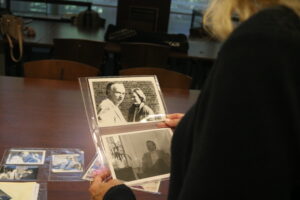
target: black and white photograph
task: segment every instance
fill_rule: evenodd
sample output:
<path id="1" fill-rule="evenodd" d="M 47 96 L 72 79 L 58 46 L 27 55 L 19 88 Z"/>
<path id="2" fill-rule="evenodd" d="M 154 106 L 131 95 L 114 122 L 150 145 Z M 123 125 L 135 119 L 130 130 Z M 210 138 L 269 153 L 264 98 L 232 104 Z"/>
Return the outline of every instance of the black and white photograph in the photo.
<path id="1" fill-rule="evenodd" d="M 36 150 L 18 149 L 11 149 L 9 152 L 6 162 L 6 164 L 16 164 L 35 165 L 40 165 L 44 164 L 45 159 L 45 155 L 46 151 L 44 150 Z"/>
<path id="2" fill-rule="evenodd" d="M 126 184 L 131 186 L 136 185 L 150 181 L 158 180 L 169 177 L 170 169 L 170 147 L 172 135 L 172 130 L 168 128 L 162 129 L 154 129 L 117 134 L 105 135 L 102 136 L 105 152 L 113 178 L 119 179 L 125 182 Z"/>
<path id="3" fill-rule="evenodd" d="M 153 121 L 160 121 L 164 119 L 166 114 L 166 108 L 162 97 L 160 91 L 157 80 L 154 76 L 133 76 L 131 77 L 121 77 L 99 78 L 90 78 L 88 79 L 94 111 L 97 118 L 98 125 L 101 127 L 124 125 Z"/>
<path id="4" fill-rule="evenodd" d="M 78 172 L 82 172 L 83 170 L 83 156 L 80 154 L 55 154 L 57 155 L 52 155 L 51 166 L 51 168 L 52 172 L 59 173 Z"/>
<path id="5" fill-rule="evenodd" d="M 38 166 L 27 166 L 9 165 L 3 165 L 0 170 L 0 179 L 1 181 L 6 180 L 12 181 L 27 180 L 36 180 L 37 178 L 38 170 Z"/>

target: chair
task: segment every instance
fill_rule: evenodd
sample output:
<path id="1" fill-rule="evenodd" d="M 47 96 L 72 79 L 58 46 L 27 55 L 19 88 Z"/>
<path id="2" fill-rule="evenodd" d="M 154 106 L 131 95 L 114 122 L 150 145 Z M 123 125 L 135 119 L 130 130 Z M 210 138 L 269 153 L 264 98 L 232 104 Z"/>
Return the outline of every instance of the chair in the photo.
<path id="1" fill-rule="evenodd" d="M 163 67 L 163 68 L 167 67 L 168 60 L 170 49 L 170 47 L 162 45 L 149 43 L 133 43 L 135 42 L 129 43 L 130 42 L 126 43 L 121 43 L 121 49 L 120 62 L 121 68 L 128 68 L 133 67 L 146 66 Z"/>
<path id="2" fill-rule="evenodd" d="M 64 39 L 57 38 L 53 39 L 54 46 L 53 53 L 53 58 L 55 59 L 59 59 L 70 60 L 79 62 L 87 64 L 91 66 L 98 67 L 96 68 L 101 69 L 102 64 L 104 63 L 105 57 L 105 52 L 104 50 L 105 44 L 104 42 L 88 40 L 80 39 Z"/>
<path id="3" fill-rule="evenodd" d="M 163 88 L 170 88 L 189 89 L 191 86 L 192 82 L 192 78 L 184 74 L 183 74 L 173 71 L 161 68 L 144 67 L 141 67 L 137 68 L 133 68 L 123 69 L 119 71 L 119 75 L 156 75 L 160 85 Z"/>
<path id="4" fill-rule="evenodd" d="M 32 61 L 24 63 L 24 77 L 37 78 L 53 79 L 58 80 L 76 80 L 79 78 L 77 77 L 95 76 L 99 75 L 100 70 L 94 67 L 81 63 L 72 61 L 64 60 L 40 60 L 38 61 Z"/>

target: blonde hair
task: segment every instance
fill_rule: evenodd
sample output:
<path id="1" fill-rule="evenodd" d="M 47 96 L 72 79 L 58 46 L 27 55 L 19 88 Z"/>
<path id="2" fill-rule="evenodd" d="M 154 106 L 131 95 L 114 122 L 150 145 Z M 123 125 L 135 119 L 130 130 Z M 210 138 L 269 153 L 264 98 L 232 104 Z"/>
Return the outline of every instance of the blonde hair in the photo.
<path id="1" fill-rule="evenodd" d="M 221 40 L 226 39 L 229 34 L 233 31 L 234 27 L 232 20 L 232 15 L 237 15 L 240 21 L 244 21 L 254 14 L 258 11 L 265 8 L 277 5 L 283 5 L 288 7 L 292 9 L 300 16 L 300 0 L 211 0 L 209 6 L 204 15 L 203 21 L 205 29 L 215 37 Z"/>

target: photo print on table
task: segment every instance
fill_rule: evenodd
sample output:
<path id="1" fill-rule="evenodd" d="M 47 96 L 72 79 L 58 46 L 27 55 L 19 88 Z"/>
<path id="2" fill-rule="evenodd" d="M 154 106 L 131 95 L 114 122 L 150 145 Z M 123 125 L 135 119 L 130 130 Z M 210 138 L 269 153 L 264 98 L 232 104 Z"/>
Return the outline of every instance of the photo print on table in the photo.
<path id="1" fill-rule="evenodd" d="M 79 172 L 81 172 L 83 171 L 83 156 L 79 154 L 54 154 L 56 155 L 52 155 L 51 166 L 51 168 L 52 172 L 59 173 Z"/>
<path id="2" fill-rule="evenodd" d="M 98 126 L 103 127 L 123 125 L 134 124 L 152 121 L 160 121 L 164 119 L 166 114 L 166 109 L 157 80 L 154 76 L 132 76 L 128 77 L 122 76 L 124 77 L 96 78 L 89 78 L 88 81 L 90 92 L 92 97 L 93 109 L 97 120 Z"/>
<path id="3" fill-rule="evenodd" d="M 40 165 L 44 164 L 46 151 L 44 150 L 37 150 L 19 149 L 11 149 L 9 152 L 6 162 L 6 164 L 16 164 L 35 165 Z"/>
<path id="4" fill-rule="evenodd" d="M 36 180 L 37 178 L 38 170 L 38 166 L 34 166 L 14 165 L 3 165 L 0 170 L 0 180 L 3 181 L 5 180 L 10 181 L 19 181 L 24 180 L 22 181 L 32 180 Z"/>
<path id="5" fill-rule="evenodd" d="M 162 129 L 154 129 L 117 134 L 105 135 L 101 136 L 104 146 L 105 154 L 107 158 L 112 177 L 124 181 L 127 185 L 132 186 L 151 181 L 164 179 L 169 177 L 170 169 L 170 147 L 172 135 L 172 130 L 168 128 Z"/>

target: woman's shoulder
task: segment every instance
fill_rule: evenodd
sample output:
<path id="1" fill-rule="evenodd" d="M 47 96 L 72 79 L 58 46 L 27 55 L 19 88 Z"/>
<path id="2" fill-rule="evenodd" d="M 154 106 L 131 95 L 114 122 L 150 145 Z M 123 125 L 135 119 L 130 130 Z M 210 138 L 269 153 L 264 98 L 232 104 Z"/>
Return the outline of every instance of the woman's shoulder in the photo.
<path id="1" fill-rule="evenodd" d="M 254 53 L 250 49 L 254 49 L 263 51 L 268 54 L 274 56 L 273 54 L 280 50 L 281 54 L 285 51 L 287 53 L 291 52 L 294 48 L 300 48 L 300 19 L 298 15 L 292 10 L 286 7 L 282 6 L 278 6 L 262 10 L 238 26 L 224 43 L 220 51 L 219 56 L 228 56 L 228 50 L 232 51 L 233 49 L 237 49 L 238 55 L 244 52 L 240 52 L 240 50 L 245 48 Z"/>
<path id="2" fill-rule="evenodd" d="M 291 9 L 284 6 L 277 6 L 275 7 L 271 7 L 260 11 L 241 24 L 239 24 L 235 31 L 232 33 L 231 37 L 238 37 L 242 35 L 252 34 L 253 35 L 255 34 L 259 36 L 279 35 L 283 35 L 287 33 L 298 33 L 300 36 L 300 19 L 298 15 Z"/>

